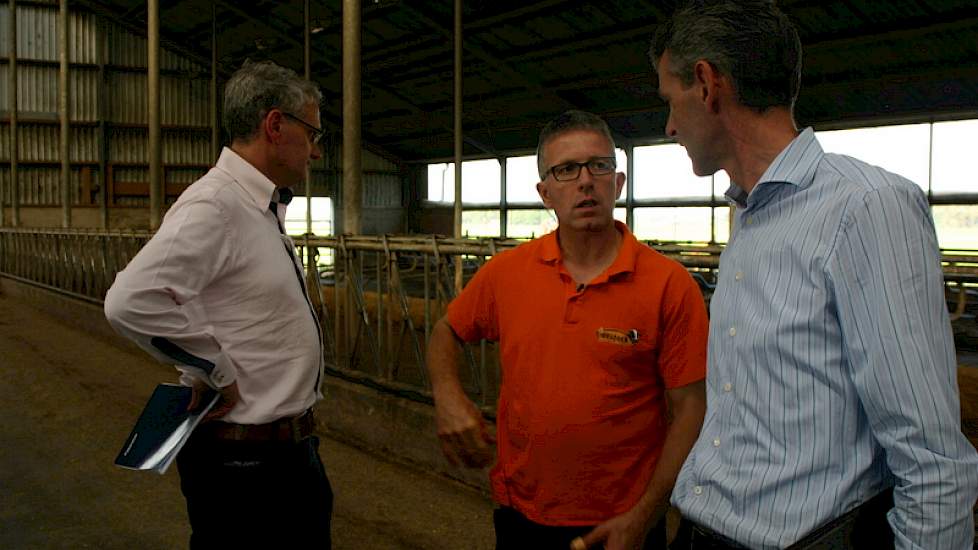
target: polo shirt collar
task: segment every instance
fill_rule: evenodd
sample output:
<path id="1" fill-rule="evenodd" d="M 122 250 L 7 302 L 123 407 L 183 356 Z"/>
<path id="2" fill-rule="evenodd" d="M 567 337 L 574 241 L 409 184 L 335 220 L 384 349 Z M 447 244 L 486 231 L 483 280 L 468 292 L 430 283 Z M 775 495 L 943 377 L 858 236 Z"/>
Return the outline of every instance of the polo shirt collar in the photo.
<path id="1" fill-rule="evenodd" d="M 635 270 L 636 259 L 642 245 L 633 235 L 625 224 L 615 219 L 614 223 L 616 228 L 622 235 L 621 245 L 614 261 L 605 271 L 594 280 L 592 284 L 603 282 L 609 278 L 621 273 L 629 273 Z M 555 264 L 562 259 L 562 255 L 557 237 L 556 230 L 541 238 L 541 245 L 539 257 L 542 262 Z"/>
<path id="2" fill-rule="evenodd" d="M 808 127 L 792 140 L 785 149 L 778 154 L 759 179 L 757 184 L 749 195 L 738 186 L 732 182 L 725 194 L 727 198 L 742 208 L 747 206 L 749 197 L 763 185 L 773 183 L 786 183 L 802 188 L 808 187 L 813 182 L 816 168 L 824 153 L 815 136 L 812 128 Z"/>
<path id="3" fill-rule="evenodd" d="M 271 180 L 238 154 L 229 148 L 225 146 L 215 166 L 231 175 L 238 184 L 248 195 L 253 200 L 255 207 L 263 211 L 267 210 L 271 201 L 281 202 L 275 185 Z"/>

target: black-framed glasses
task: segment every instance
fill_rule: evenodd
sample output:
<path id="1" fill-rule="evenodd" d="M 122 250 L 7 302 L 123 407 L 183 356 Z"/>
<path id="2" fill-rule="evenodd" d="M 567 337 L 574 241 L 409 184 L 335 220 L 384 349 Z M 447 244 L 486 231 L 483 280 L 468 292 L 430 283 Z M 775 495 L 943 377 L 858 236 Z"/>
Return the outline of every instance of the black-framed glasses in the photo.
<path id="1" fill-rule="evenodd" d="M 310 124 L 299 117 L 288 112 L 282 111 L 282 114 L 288 118 L 304 126 L 312 132 L 312 142 L 315 144 L 319 144 L 325 134 L 325 131 Z"/>
<path id="2" fill-rule="evenodd" d="M 584 162 L 570 162 L 557 165 L 550 168 L 549 171 L 557 181 L 571 181 L 577 179 L 580 175 L 582 167 L 586 167 L 592 176 L 606 175 L 614 172 L 617 166 L 615 157 L 596 157 Z"/>

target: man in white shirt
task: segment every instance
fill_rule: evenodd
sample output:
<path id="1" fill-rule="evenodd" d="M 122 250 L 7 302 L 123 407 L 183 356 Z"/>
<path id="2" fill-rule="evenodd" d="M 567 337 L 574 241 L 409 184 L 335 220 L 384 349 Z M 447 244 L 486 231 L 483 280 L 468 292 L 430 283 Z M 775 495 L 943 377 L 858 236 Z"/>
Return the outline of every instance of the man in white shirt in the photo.
<path id="1" fill-rule="evenodd" d="M 177 461 L 192 530 L 191 549 L 223 547 L 292 547 L 292 543 L 329 548 L 333 494 L 318 452 L 311 407 L 322 396 L 319 389 L 323 365 L 321 331 L 302 282 L 301 267 L 282 225 L 292 186 L 304 179 L 309 162 L 320 157 L 320 93 L 316 85 L 273 63 L 247 63 L 226 83 L 223 120 L 231 145 L 223 150 L 214 168 L 188 188 L 169 210 L 156 234 L 118 276 L 105 297 L 105 314 L 113 327 L 163 363 L 174 364 L 181 373 L 181 382 L 194 388 L 194 402 L 206 386 L 219 390 L 221 399 L 178 456 Z"/>

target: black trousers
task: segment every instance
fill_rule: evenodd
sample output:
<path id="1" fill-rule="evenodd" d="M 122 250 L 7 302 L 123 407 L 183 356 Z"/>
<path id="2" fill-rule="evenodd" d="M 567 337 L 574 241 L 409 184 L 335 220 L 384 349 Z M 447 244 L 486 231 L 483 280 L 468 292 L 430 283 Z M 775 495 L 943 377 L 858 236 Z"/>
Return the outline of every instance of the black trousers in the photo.
<path id="1" fill-rule="evenodd" d="M 592 530 L 595 526 L 548 526 L 533 522 L 511 507 L 500 507 L 495 510 L 493 518 L 496 536 L 496 550 L 569 550 L 571 541 L 575 538 L 582 536 Z M 665 521 L 664 519 L 647 534 L 642 550 L 663 550 L 667 548 L 666 541 Z"/>
<path id="2" fill-rule="evenodd" d="M 797 542 L 789 546 L 787 550 L 858 550 L 871 548 L 875 550 L 892 550 L 895 544 L 893 532 L 886 518 L 886 514 L 893 506 L 892 489 L 887 489 L 845 514 L 828 522 L 817 528 Z M 699 525 L 683 518 L 671 547 L 672 550 L 740 550 L 746 547 L 704 526 Z"/>
<path id="3" fill-rule="evenodd" d="M 272 548 L 313 548 L 329 550 L 331 546 L 330 528 L 333 500 L 333 493 L 318 452 L 319 438 L 312 436 L 298 442 L 261 442 L 221 440 L 195 432 L 176 459 L 192 531 L 190 542 L 190 550 Z"/>

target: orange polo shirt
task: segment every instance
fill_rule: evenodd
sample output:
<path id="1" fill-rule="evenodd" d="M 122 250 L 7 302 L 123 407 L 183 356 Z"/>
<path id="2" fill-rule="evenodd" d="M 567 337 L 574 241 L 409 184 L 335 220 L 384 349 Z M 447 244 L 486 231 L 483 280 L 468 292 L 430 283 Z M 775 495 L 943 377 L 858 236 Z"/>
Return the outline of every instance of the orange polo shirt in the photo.
<path id="1" fill-rule="evenodd" d="M 483 338 L 498 341 L 503 375 L 497 414 L 498 461 L 490 473 L 494 501 L 515 508 L 534 522 L 549 525 L 592 525 L 629 510 L 645 492 L 661 451 L 666 430 L 665 390 L 702 380 L 705 376 L 707 317 L 701 292 L 685 268 L 636 240 L 623 224 L 615 223 L 624 238 L 614 264 L 581 290 L 564 267 L 555 232 L 499 254 L 483 266 L 448 308 L 447 319 L 456 334 L 467 342 Z"/>

